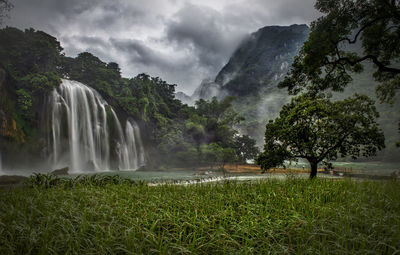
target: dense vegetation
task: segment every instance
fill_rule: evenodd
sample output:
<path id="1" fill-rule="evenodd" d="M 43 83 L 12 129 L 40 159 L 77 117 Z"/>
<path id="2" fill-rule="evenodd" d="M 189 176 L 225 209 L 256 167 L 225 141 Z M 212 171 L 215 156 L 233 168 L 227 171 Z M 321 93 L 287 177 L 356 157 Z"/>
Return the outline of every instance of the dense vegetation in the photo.
<path id="1" fill-rule="evenodd" d="M 0 138 L 6 142 L 1 143 L 10 151 L 15 144 L 22 144 L 22 147 L 31 147 L 30 153 L 46 151 L 46 143 L 37 141 L 46 137 L 49 130 L 45 109 L 48 94 L 60 84 L 62 77 L 82 82 L 97 90 L 116 110 L 119 116 L 126 118 L 131 117 L 140 122 L 151 162 L 164 165 L 210 164 L 241 161 L 243 162 L 254 157 L 257 151 L 254 143 L 248 141 L 250 137 L 240 137 L 233 127 L 243 119 L 233 111 L 231 105 L 233 98 L 228 97 L 221 101 L 214 99 L 207 101 L 201 100 L 196 103 L 196 107 L 188 107 L 175 98 L 175 85 L 169 84 L 157 77 L 151 77 L 144 73 L 130 79 L 122 77 L 118 64 L 113 62 L 105 63 L 95 56 L 87 52 L 81 53 L 75 58 L 67 57 L 63 54 L 61 45 L 55 38 L 43 32 L 31 29 L 23 31 L 8 27 L 0 31 L 0 67 L 5 74 L 5 78 L 0 87 L 2 91 L 0 105 L 3 115 L 2 122 L 9 123 L 8 127 L 3 128 Z M 24 135 L 14 135 L 6 130 L 16 130 Z"/>
<path id="2" fill-rule="evenodd" d="M 351 72 L 359 72 L 363 71 L 362 63 L 370 61 L 374 64 L 374 78 L 382 84 L 376 89 L 382 101 L 391 101 L 400 87 L 400 81 L 399 77 L 400 71 L 398 65 L 400 58 L 399 36 L 400 28 L 400 2 L 392 0 L 374 0 L 370 1 L 364 0 L 352 1 L 318 0 L 315 5 L 316 9 L 326 15 L 312 23 L 310 36 L 292 66 L 292 70 L 282 83 L 280 87 L 287 87 L 291 93 L 297 93 L 305 88 L 311 91 L 318 91 L 330 88 L 339 92 L 352 81 Z M 354 51 L 350 46 L 357 45 L 361 46 L 362 51 Z"/>
<path id="3" fill-rule="evenodd" d="M 0 191 L 0 254 L 159 254 L 284 254 L 394 254 L 400 249 L 400 229 L 399 212 L 400 188 L 399 183 L 391 181 L 379 182 L 358 182 L 350 181 L 290 179 L 286 181 L 269 180 L 257 183 L 243 183 L 229 182 L 214 184 L 184 186 L 174 185 L 150 186 L 121 181 L 117 177 L 106 180 L 91 180 L 87 178 L 74 186 L 56 185 L 49 189 L 44 186 Z"/>
<path id="4" fill-rule="evenodd" d="M 317 175 L 318 164 L 322 162 L 326 165 L 340 157 L 345 157 L 350 156 L 355 159 L 361 156 L 367 157 L 376 155 L 377 151 L 381 150 L 384 146 L 384 135 L 374 119 L 379 116 L 372 100 L 366 96 L 355 95 L 342 101 L 331 102 L 328 98 L 320 97 L 311 97 L 307 95 L 303 95 L 293 99 L 289 104 L 283 106 L 278 118 L 270 122 L 266 125 L 264 150 L 257 159 L 258 164 L 265 170 L 278 166 L 283 165 L 285 160 L 296 160 L 300 158 L 307 160 L 310 164 L 311 172 L 310 177 L 313 178 Z"/>
<path id="5" fill-rule="evenodd" d="M 363 71 L 367 63 L 371 64 L 372 68 L 366 71 L 373 73 L 373 77 L 378 83 L 376 89 L 378 98 L 382 101 L 393 104 L 398 98 L 396 94 L 400 87 L 400 70 L 399 66 L 400 58 L 399 34 L 400 30 L 400 2 L 392 0 L 360 0 L 354 1 L 318 0 L 315 5 L 316 9 L 325 15 L 312 23 L 310 36 L 295 59 L 290 71 L 279 86 L 288 89 L 289 93 L 296 94 L 303 92 L 315 94 L 327 91 L 342 91 L 352 82 L 354 73 L 359 73 Z"/>

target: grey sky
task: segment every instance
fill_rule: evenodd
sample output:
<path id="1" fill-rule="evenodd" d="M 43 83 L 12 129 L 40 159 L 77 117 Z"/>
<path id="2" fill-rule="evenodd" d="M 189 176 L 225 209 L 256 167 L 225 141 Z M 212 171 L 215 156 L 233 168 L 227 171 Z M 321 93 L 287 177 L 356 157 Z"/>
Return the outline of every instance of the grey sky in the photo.
<path id="1" fill-rule="evenodd" d="M 264 26 L 275 25 L 308 24 L 320 15 L 313 8 L 315 0 L 179 0 L 15 0 L 11 0 L 15 7 L 10 13 L 10 19 L 4 21 L 5 25 L 15 26 L 22 29 L 31 27 L 51 34 L 59 39 L 67 56 L 75 56 L 82 51 L 89 51 L 106 62 L 113 61 L 119 63 L 125 77 L 132 77 L 139 73 L 145 72 L 153 76 L 158 76 L 170 83 L 178 84 L 177 90 L 190 94 L 206 78 L 213 78 L 227 61 L 232 53 L 244 37 Z"/>

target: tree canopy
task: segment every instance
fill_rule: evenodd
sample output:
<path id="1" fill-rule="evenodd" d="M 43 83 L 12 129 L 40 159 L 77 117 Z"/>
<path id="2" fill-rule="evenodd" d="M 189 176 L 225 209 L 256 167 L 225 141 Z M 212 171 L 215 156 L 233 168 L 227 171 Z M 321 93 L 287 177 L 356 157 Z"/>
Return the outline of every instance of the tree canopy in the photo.
<path id="1" fill-rule="evenodd" d="M 247 135 L 242 135 L 244 136 L 239 136 L 235 137 L 234 142 L 234 147 L 236 151 L 238 160 L 241 163 L 246 163 L 246 160 L 252 160 L 256 158 L 259 152 L 259 150 L 257 146 L 256 145 L 256 141 Z"/>
<path id="2" fill-rule="evenodd" d="M 300 53 L 294 60 L 291 70 L 279 86 L 287 88 L 291 94 L 296 94 L 305 89 L 312 92 L 330 89 L 341 92 L 347 84 L 352 81 L 351 72 L 360 72 L 364 69 L 362 63 L 368 62 L 373 63 L 375 70 L 374 77 L 380 84 L 377 89 L 378 95 L 382 101 L 391 102 L 400 86 L 400 2 L 396 0 L 317 0 L 314 7 L 325 15 L 311 24 L 311 32 L 308 40 L 304 45 Z"/>
<path id="3" fill-rule="evenodd" d="M 318 164 L 323 161 L 335 160 L 339 157 L 351 156 L 354 160 L 362 155 L 366 157 L 375 155 L 377 151 L 384 148 L 384 136 L 374 119 L 379 117 L 372 100 L 365 96 L 359 95 L 340 101 L 332 102 L 328 99 L 321 96 L 314 98 L 307 95 L 301 95 L 283 107 L 278 118 L 273 121 L 271 120 L 266 126 L 264 152 L 261 153 L 257 159 L 257 163 L 265 170 L 278 166 L 283 165 L 285 160 L 295 160 L 299 158 L 305 159 L 310 163 L 311 169 L 310 178 L 316 177 Z"/>

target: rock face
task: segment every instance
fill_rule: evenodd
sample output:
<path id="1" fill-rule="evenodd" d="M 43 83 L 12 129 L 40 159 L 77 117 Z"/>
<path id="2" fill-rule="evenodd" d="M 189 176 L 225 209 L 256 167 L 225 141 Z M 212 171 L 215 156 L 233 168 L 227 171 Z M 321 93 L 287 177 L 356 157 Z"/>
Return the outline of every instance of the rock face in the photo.
<path id="1" fill-rule="evenodd" d="M 64 175 L 68 175 L 69 173 L 68 174 L 69 169 L 68 167 L 64 167 L 66 168 L 57 169 L 51 172 L 52 175 L 57 175 L 55 176 Z"/>
<path id="2" fill-rule="evenodd" d="M 177 95 L 178 99 L 185 103 L 191 102 L 193 104 L 194 100 L 203 99 L 208 100 L 215 96 L 220 100 L 226 96 L 231 95 L 238 97 L 245 97 L 248 95 L 256 95 L 260 93 L 269 92 L 275 89 L 277 84 L 284 76 L 287 72 L 291 64 L 308 37 L 310 30 L 307 25 L 302 25 L 280 26 L 266 26 L 251 34 L 244 40 L 233 54 L 228 62 L 220 71 L 214 80 L 210 79 L 204 80 L 194 92 L 190 99 L 181 95 Z"/>
<path id="3" fill-rule="evenodd" d="M 282 80 L 289 69 L 294 59 L 307 39 L 310 31 L 307 25 L 293 25 L 289 26 L 266 26 L 253 33 L 241 43 L 228 62 L 218 74 L 214 80 L 204 80 L 192 96 L 193 101 L 201 98 L 208 100 L 215 96 L 219 99 L 229 95 L 237 97 L 233 103 L 233 107 L 241 116 L 245 117 L 245 121 L 238 127 L 241 133 L 249 135 L 256 139 L 259 145 L 263 144 L 263 139 L 265 128 L 265 123 L 270 119 L 275 118 L 281 108 L 290 98 L 285 90 L 281 90 L 277 88 L 277 84 Z"/>
<path id="4" fill-rule="evenodd" d="M 260 29 L 245 40 L 235 52 L 229 61 L 218 74 L 215 81 L 218 84 L 231 95 L 241 96 L 258 92 L 262 89 L 269 86 L 284 77 L 288 69 L 309 35 L 310 29 L 305 25 L 292 25 L 290 26 L 268 26 Z"/>

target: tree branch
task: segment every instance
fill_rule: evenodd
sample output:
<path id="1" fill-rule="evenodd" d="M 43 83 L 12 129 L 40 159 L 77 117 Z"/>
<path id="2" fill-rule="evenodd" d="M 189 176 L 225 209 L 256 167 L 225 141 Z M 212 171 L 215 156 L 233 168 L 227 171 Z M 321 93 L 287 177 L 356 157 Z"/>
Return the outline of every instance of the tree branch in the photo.
<path id="1" fill-rule="evenodd" d="M 329 148 L 323 153 L 321 155 L 318 159 L 320 160 L 318 161 L 321 161 L 325 159 L 331 151 L 340 147 L 345 140 L 350 134 L 351 133 L 346 133 L 335 145 Z"/>
<path id="2" fill-rule="evenodd" d="M 338 45 L 341 42 L 346 41 L 350 44 L 353 44 L 357 42 L 358 38 L 361 34 L 363 30 L 364 30 L 378 21 L 389 17 L 383 16 L 380 17 L 378 17 L 368 22 L 363 26 L 359 29 L 355 36 L 353 40 L 349 39 L 351 38 L 346 37 L 339 39 L 337 43 Z"/>
<path id="3" fill-rule="evenodd" d="M 379 70 L 383 72 L 387 72 L 395 74 L 400 74 L 400 69 L 386 66 L 380 61 L 379 61 L 377 57 L 373 55 L 367 55 L 365 56 L 364 56 L 355 60 L 354 61 L 346 57 L 342 57 L 337 59 L 336 61 L 330 62 L 329 63 L 329 64 L 336 65 L 336 64 L 344 61 L 352 66 L 353 66 L 361 62 L 369 59 L 370 60 L 377 66 Z"/>

